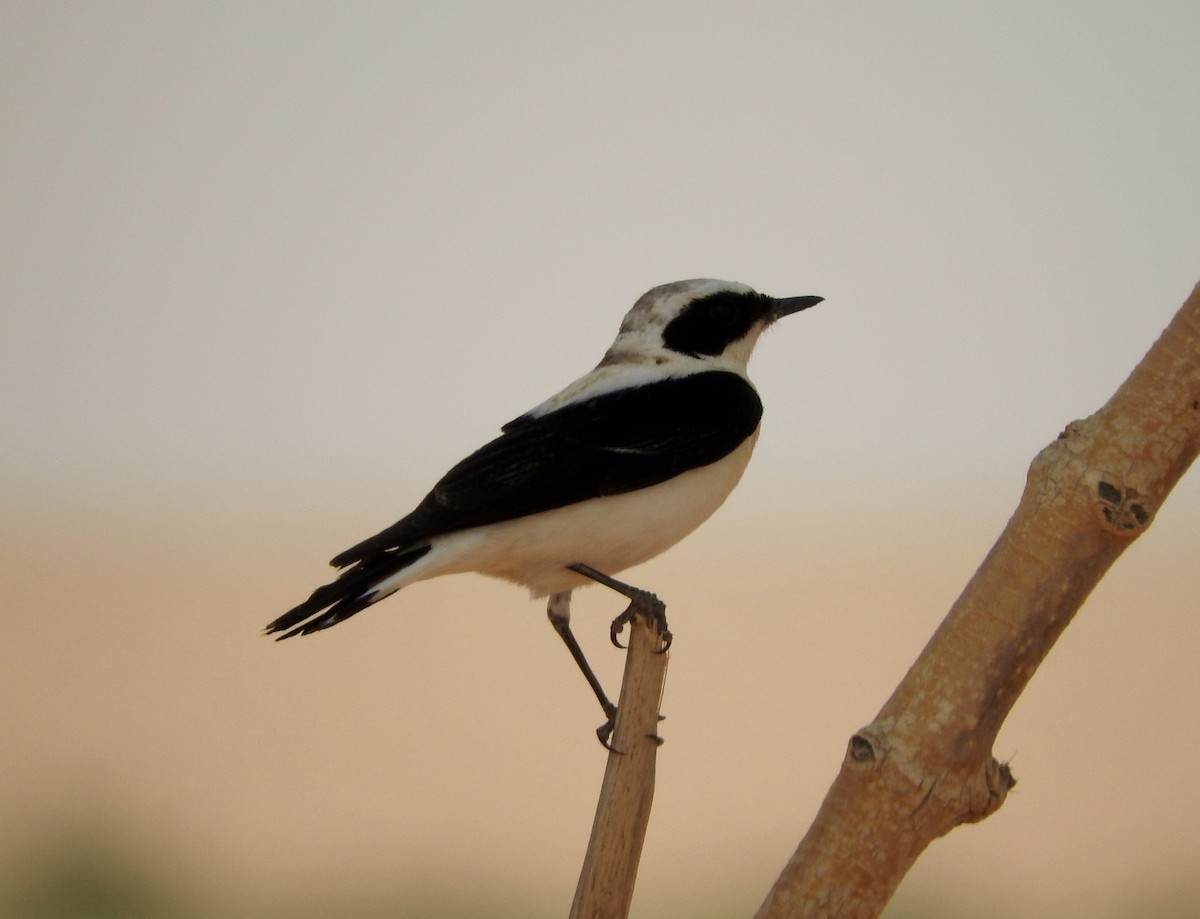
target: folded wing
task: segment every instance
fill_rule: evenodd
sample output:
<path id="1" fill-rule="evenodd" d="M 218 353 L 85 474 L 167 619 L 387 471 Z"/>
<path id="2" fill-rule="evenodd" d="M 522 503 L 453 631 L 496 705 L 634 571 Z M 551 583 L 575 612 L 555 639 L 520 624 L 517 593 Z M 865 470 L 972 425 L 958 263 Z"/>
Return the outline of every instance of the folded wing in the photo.
<path id="1" fill-rule="evenodd" d="M 687 470 L 714 463 L 734 450 L 757 429 L 763 408 L 753 385 L 736 373 L 711 371 L 663 380 L 573 403 L 542 416 L 523 416 L 504 426 L 503 434 L 450 469 L 412 513 L 381 532 L 338 555 L 330 564 L 342 567 L 367 560 L 381 552 L 407 549 L 436 535 L 535 514 L 593 498 L 629 492 L 661 483 Z"/>

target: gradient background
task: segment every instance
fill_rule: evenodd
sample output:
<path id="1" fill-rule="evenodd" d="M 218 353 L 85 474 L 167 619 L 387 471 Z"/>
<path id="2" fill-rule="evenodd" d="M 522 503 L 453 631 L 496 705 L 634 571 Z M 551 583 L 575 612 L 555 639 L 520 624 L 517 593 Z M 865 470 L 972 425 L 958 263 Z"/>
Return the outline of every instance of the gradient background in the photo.
<path id="1" fill-rule="evenodd" d="M 1197 3 L 817 4 L 7 4 L 0 5 L 0 291 L 0 603 L 0 906 L 10 915 L 565 915 L 604 769 L 596 705 L 537 605 L 513 587 L 470 576 L 420 584 L 327 634 L 276 645 L 258 631 L 330 574 L 323 560 L 406 512 L 449 465 L 598 360 L 634 298 L 656 283 L 697 276 L 736 278 L 775 295 L 823 294 L 829 302 L 783 323 L 760 344 L 752 369 L 768 410 L 755 461 L 727 508 L 680 547 L 629 575 L 668 599 L 675 633 L 657 797 L 633 912 L 642 917 L 750 915 L 809 823 L 854 729 L 870 720 L 1001 530 L 1036 451 L 1111 395 L 1200 277 L 1200 93 Z M 1021 781 L 999 814 L 933 845 L 905 882 L 891 915 L 1195 916 L 1200 898 L 1200 733 L 1196 732 L 1200 479 L 1194 472 L 1097 591 L 1020 700 L 996 746 Z M 614 690 L 623 660 L 604 635 L 616 599 L 591 590 L 577 600 L 576 629 Z"/>

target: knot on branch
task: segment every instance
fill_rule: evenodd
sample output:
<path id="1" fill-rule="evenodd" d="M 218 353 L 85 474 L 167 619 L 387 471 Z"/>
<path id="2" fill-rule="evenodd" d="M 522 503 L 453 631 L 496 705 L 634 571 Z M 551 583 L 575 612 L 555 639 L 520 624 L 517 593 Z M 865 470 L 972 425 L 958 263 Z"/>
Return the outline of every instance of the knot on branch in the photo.
<path id="1" fill-rule="evenodd" d="M 888 758 L 890 750 L 890 742 L 889 737 L 895 726 L 892 719 L 882 719 L 861 728 L 849 739 L 844 760 L 844 767 L 853 770 L 871 770 L 880 768 Z"/>
<path id="2" fill-rule="evenodd" d="M 942 835 L 958 825 L 980 821 L 1001 807 L 1016 781 L 1008 764 L 999 762 L 978 744 L 949 742 L 937 732 L 927 733 L 915 723 L 902 724 L 891 718 L 884 717 L 860 729 L 849 739 L 843 764 L 844 773 L 855 774 L 864 783 L 863 793 L 874 801 L 870 807 L 874 813 L 890 812 L 904 815 L 907 822 L 925 827 L 932 837 Z"/>
<path id="3" fill-rule="evenodd" d="M 1103 416 L 1098 413 L 1088 418 L 1071 422 L 1055 441 L 1042 450 L 1031 465 L 1029 475 L 1029 496 L 1037 507 L 1069 515 L 1093 512 L 1100 531 L 1130 540 L 1142 534 L 1152 524 L 1162 486 L 1161 475 L 1146 458 L 1130 448 L 1119 435 L 1120 425 L 1112 425 L 1106 431 Z"/>
<path id="4" fill-rule="evenodd" d="M 1009 791 L 1017 784 L 1017 780 L 1013 774 L 1009 763 L 997 761 L 994 757 L 989 757 L 981 774 L 975 774 L 972 793 L 967 800 L 967 809 L 962 822 L 978 822 L 996 811 L 1004 802 Z"/>
<path id="5" fill-rule="evenodd" d="M 1123 488 L 1102 477 L 1096 484 L 1096 498 L 1095 505 L 1105 528 L 1118 535 L 1133 537 L 1137 536 L 1149 526 L 1152 517 L 1147 498 L 1131 487 Z"/>
<path id="6" fill-rule="evenodd" d="M 956 826 L 981 821 L 995 812 L 1002 806 L 1016 781 L 1008 764 L 999 762 L 989 755 L 984 763 L 975 765 L 963 763 L 959 767 L 926 774 L 912 792 L 912 804 L 909 814 L 911 820 L 929 828 L 934 835 L 944 835 Z"/>
<path id="7" fill-rule="evenodd" d="M 869 738 L 861 734 L 854 734 L 849 741 L 846 757 L 848 762 L 855 765 L 864 765 L 876 762 L 877 757 L 874 745 Z"/>

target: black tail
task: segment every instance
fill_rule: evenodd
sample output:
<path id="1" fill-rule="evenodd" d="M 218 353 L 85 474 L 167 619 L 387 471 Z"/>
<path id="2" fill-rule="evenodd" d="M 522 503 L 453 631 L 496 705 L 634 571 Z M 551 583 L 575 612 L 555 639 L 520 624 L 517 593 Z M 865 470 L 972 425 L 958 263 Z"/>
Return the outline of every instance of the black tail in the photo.
<path id="1" fill-rule="evenodd" d="M 323 630 L 344 620 L 374 603 L 377 598 L 375 587 L 424 556 L 430 549 L 431 545 L 422 545 L 400 552 L 384 552 L 362 561 L 342 573 L 337 580 L 316 589 L 308 599 L 270 623 L 264 631 L 268 635 L 283 632 L 276 640 Z"/>

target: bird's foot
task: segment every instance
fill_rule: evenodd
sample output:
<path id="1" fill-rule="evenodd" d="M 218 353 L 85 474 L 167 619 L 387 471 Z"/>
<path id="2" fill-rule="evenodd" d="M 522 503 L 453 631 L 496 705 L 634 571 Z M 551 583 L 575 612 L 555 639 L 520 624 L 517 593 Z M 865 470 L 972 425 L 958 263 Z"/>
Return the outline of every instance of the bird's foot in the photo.
<path id="1" fill-rule="evenodd" d="M 613 644 L 619 648 L 625 648 L 616 638 L 626 625 L 639 615 L 656 628 L 659 635 L 661 646 L 655 653 L 665 653 L 669 648 L 673 639 L 665 618 L 665 604 L 655 594 L 620 581 L 584 563 L 573 563 L 565 567 L 621 594 L 631 601 L 629 607 L 619 616 L 614 619 L 610 627 L 610 638 Z"/>
<path id="2" fill-rule="evenodd" d="M 607 717 L 605 722 L 597 728 L 596 733 L 600 743 L 610 752 L 622 756 L 624 752 L 616 748 L 609 742 L 614 730 L 617 711 L 617 706 L 611 705 L 606 708 Z M 648 739 L 652 740 L 657 746 L 661 746 L 664 742 L 663 738 L 656 733 L 645 735 Z M 661 722 L 665 718 L 660 714 L 657 719 Z"/>
<path id="3" fill-rule="evenodd" d="M 617 636 L 623 631 L 626 624 L 630 623 L 639 615 L 655 628 L 659 635 L 660 646 L 655 653 L 664 653 L 670 648 L 673 637 L 668 627 L 665 613 L 666 605 L 654 593 L 631 587 L 627 595 L 631 601 L 628 607 L 611 622 L 610 629 L 610 639 L 615 647 L 624 648 Z"/>
<path id="4" fill-rule="evenodd" d="M 610 740 L 615 727 L 615 721 L 617 713 L 617 706 L 610 704 L 605 706 L 606 719 L 604 723 L 597 728 L 596 733 L 600 742 L 609 752 L 622 755 L 622 752 L 611 745 Z"/>

